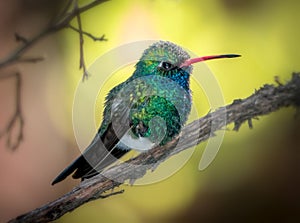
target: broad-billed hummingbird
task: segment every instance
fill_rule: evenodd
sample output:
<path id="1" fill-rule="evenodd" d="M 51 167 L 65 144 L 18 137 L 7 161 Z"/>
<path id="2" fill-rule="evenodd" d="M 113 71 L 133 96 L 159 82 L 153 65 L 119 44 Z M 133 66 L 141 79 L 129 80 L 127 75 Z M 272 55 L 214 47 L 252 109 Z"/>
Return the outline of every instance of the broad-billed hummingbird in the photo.
<path id="1" fill-rule="evenodd" d="M 164 145 L 180 133 L 181 129 L 186 122 L 191 109 L 192 101 L 190 86 L 190 77 L 192 70 L 192 64 L 208 60 L 220 58 L 233 58 L 241 55 L 229 54 L 201 57 L 191 59 L 188 53 L 178 45 L 167 41 L 158 41 L 148 47 L 143 53 L 140 59 L 136 64 L 134 73 L 127 80 L 113 88 L 106 97 L 105 107 L 103 115 L 103 121 L 94 139 L 84 152 L 55 178 L 52 185 L 64 180 L 67 176 L 73 173 L 72 177 L 76 179 L 80 178 L 83 180 L 98 174 L 106 167 L 114 162 L 132 149 L 139 151 L 147 151 L 157 145 Z"/>

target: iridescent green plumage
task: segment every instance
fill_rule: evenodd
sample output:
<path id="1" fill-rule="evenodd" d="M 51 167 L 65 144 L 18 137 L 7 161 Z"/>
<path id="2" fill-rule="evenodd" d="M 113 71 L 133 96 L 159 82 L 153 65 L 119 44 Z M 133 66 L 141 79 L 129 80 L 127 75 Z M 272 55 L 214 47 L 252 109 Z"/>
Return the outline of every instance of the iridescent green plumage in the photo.
<path id="1" fill-rule="evenodd" d="M 139 61 L 136 65 L 136 70 L 128 80 L 112 89 L 107 96 L 106 101 L 104 115 L 104 120 L 99 130 L 99 134 L 102 135 L 112 121 L 112 107 L 113 101 L 118 94 L 122 101 L 127 107 L 131 107 L 130 111 L 129 120 L 133 134 L 137 137 L 149 137 L 153 142 L 161 145 L 166 143 L 179 133 L 181 128 L 186 121 L 191 108 L 191 98 L 189 86 L 189 81 L 191 66 L 184 69 L 178 67 L 190 56 L 180 47 L 170 42 L 159 41 L 148 48 L 144 53 Z M 165 122 L 167 129 L 164 129 L 161 123 L 156 120 L 156 124 L 152 123 L 153 128 L 149 128 L 151 121 L 154 117 L 158 117 Z M 163 134 L 166 136 L 158 143 L 153 141 Z M 166 64 L 171 69 L 165 69 Z"/>

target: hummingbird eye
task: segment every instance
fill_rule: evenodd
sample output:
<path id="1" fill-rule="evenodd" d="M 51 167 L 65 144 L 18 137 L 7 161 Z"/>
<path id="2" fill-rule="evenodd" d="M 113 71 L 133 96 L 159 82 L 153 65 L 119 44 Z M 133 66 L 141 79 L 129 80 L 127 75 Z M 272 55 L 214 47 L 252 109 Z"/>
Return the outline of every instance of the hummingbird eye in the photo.
<path id="1" fill-rule="evenodd" d="M 158 68 L 164 70 L 164 71 L 168 71 L 174 68 L 175 66 L 169 62 L 163 61 L 158 65 Z"/>

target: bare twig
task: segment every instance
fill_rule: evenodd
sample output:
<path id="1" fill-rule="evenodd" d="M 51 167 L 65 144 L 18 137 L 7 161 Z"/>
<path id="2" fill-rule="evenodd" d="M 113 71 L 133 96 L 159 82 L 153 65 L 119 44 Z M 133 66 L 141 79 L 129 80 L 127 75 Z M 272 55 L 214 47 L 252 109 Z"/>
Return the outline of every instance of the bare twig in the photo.
<path id="1" fill-rule="evenodd" d="M 71 6 L 74 1 L 75 0 L 67 0 L 65 6 L 61 8 L 63 9 L 59 12 L 58 13 L 53 19 L 50 24 L 54 24 L 58 22 L 60 20 L 64 18 L 64 17 L 67 13 Z"/>
<path id="2" fill-rule="evenodd" d="M 36 63 L 44 60 L 44 57 L 38 56 L 40 57 L 24 57 L 20 58 L 14 62 L 18 63 Z"/>
<path id="3" fill-rule="evenodd" d="M 105 35 L 103 35 L 99 37 L 97 37 L 87 32 L 83 31 L 81 31 L 75 27 L 71 25 L 69 25 L 69 28 L 74 30 L 75 31 L 79 33 L 81 33 L 86 36 L 90 38 L 94 41 L 107 41 L 107 38 L 106 40 Z"/>
<path id="4" fill-rule="evenodd" d="M 25 58 L 24 53 L 27 51 L 35 44 L 39 41 L 46 36 L 50 34 L 61 30 L 65 28 L 70 28 L 75 31 L 79 34 L 80 42 L 80 68 L 83 68 L 83 81 L 87 76 L 87 72 L 85 63 L 84 58 L 83 43 L 84 43 L 83 35 L 89 36 L 90 38 L 94 38 L 99 41 L 105 41 L 104 35 L 98 39 L 91 34 L 82 30 L 81 20 L 80 15 L 84 12 L 108 0 L 95 0 L 81 7 L 78 7 L 77 0 L 68 0 L 65 6 L 59 14 L 52 20 L 48 26 L 35 36 L 31 38 L 26 38 L 19 33 L 15 33 L 15 37 L 16 41 L 21 43 L 19 47 L 18 47 L 9 55 L 6 58 L 0 59 L 0 69 L 9 66 L 13 65 L 17 63 L 36 63 L 45 59 L 40 56 L 32 57 L 26 56 Z M 0 132 L 0 137 L 6 134 L 8 135 L 8 141 L 7 141 L 11 148 L 15 149 L 21 141 L 23 134 L 23 127 L 24 123 L 23 118 L 21 112 L 16 112 L 8 123 L 7 128 L 2 132 Z M 11 134 L 14 124 L 15 126 L 18 122 L 20 130 L 16 143 L 11 143 Z M 19 72 L 17 75 L 7 75 L 3 73 L 0 73 L 0 78 L 7 78 L 8 76 L 15 77 L 21 81 Z M 69 24 L 76 16 L 79 29 L 74 28 Z M 19 100 L 20 97 L 15 99 L 18 106 L 17 110 L 21 111 L 21 103 Z M 20 89 L 17 85 L 17 96 L 20 95 Z M 75 6 L 72 8 L 72 4 Z"/>
<path id="5" fill-rule="evenodd" d="M 21 109 L 21 89 L 22 83 L 21 74 L 17 72 L 13 75 L 9 75 L 2 77 L 4 78 L 11 77 L 15 77 L 16 79 L 16 85 L 15 89 L 16 93 L 15 99 L 16 97 L 15 104 L 16 102 L 14 114 L 8 123 L 5 129 L 1 132 L 0 133 L 0 138 L 4 136 L 5 135 L 7 135 L 7 147 L 13 150 L 16 149 L 19 145 L 23 138 L 23 132 L 24 122 L 23 115 Z M 12 140 L 13 126 L 18 126 L 17 135 L 15 140 Z"/>
<path id="6" fill-rule="evenodd" d="M 243 123 L 259 116 L 268 114 L 284 107 L 293 106 L 298 108 L 300 105 L 300 73 L 294 73 L 292 79 L 284 85 L 275 86 L 267 84 L 247 98 L 237 100 L 233 103 L 208 114 L 204 117 L 191 123 L 184 128 L 180 136 L 180 141 L 176 138 L 164 146 L 157 147 L 130 160 L 126 162 L 112 167 L 100 174 L 90 179 L 83 181 L 71 191 L 54 201 L 18 217 L 9 222 L 47 222 L 57 219 L 66 213 L 71 211 L 91 200 L 98 198 L 105 198 L 102 194 L 106 191 L 116 188 L 127 180 L 134 180 L 143 177 L 147 171 L 172 156 L 213 136 L 216 131 L 222 129 L 228 124 L 235 123 L 236 129 Z M 223 121 L 224 114 L 227 119 L 227 123 Z"/>
<path id="7" fill-rule="evenodd" d="M 21 58 L 26 51 L 35 44 L 43 38 L 48 35 L 52 33 L 56 32 L 65 28 L 69 28 L 69 25 L 72 20 L 79 15 L 96 6 L 109 0 L 95 0 L 81 7 L 74 7 L 69 13 L 68 11 L 70 7 L 70 5 L 76 1 L 77 0 L 69 0 L 68 3 L 62 12 L 58 15 L 59 17 L 52 22 L 49 26 L 44 29 L 39 33 L 35 36 L 29 39 L 23 37 L 19 34 L 17 34 L 20 39 L 21 37 L 23 44 L 17 48 L 8 56 L 7 57 L 0 60 L 0 69 L 10 65 L 14 63 Z"/>
<path id="8" fill-rule="evenodd" d="M 79 13 L 76 15 L 78 28 L 79 32 L 78 31 L 79 37 L 80 54 L 79 65 L 79 69 L 83 69 L 83 75 L 82 80 L 84 81 L 90 75 L 88 75 L 85 63 L 84 56 L 84 48 L 83 50 L 84 41 L 82 27 L 81 17 Z M 77 12 L 78 9 L 78 0 L 75 0 L 75 5 L 74 7 Z"/>
<path id="9" fill-rule="evenodd" d="M 23 42 L 25 45 L 28 41 L 26 37 L 25 39 L 25 37 L 20 35 L 21 34 L 15 33 L 15 40 L 18 42 Z"/>

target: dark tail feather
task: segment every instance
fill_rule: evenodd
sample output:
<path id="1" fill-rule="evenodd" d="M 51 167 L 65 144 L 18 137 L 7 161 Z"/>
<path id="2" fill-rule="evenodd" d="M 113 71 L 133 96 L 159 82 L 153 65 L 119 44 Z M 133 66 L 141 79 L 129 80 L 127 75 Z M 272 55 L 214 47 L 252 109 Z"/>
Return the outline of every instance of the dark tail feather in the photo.
<path id="1" fill-rule="evenodd" d="M 66 168 L 53 180 L 52 185 L 53 185 L 63 180 L 74 172 L 72 176 L 72 178 L 76 179 L 81 178 L 82 180 L 90 178 L 98 174 L 107 166 L 114 162 L 115 160 L 120 158 L 128 152 L 128 150 L 122 150 L 117 148 L 111 151 L 111 155 L 105 159 L 101 160 L 99 164 L 96 169 L 93 168 L 83 155 L 80 156 L 75 160 Z"/>
<path id="2" fill-rule="evenodd" d="M 81 161 L 80 166 L 75 172 L 72 176 L 72 178 L 77 179 L 81 178 L 81 180 L 87 179 L 92 177 L 98 174 L 99 174 L 100 170 L 99 172 L 92 167 L 86 159 L 82 156 L 82 163 Z"/>
<path id="3" fill-rule="evenodd" d="M 74 172 L 74 171 L 80 167 L 86 166 L 88 165 L 92 170 L 92 168 L 84 158 L 82 155 L 75 160 L 66 168 L 53 180 L 52 185 L 53 185 L 63 180 L 68 176 Z M 81 178 L 79 177 L 81 176 L 75 177 L 74 176 L 78 171 L 76 171 L 72 178 Z"/>
<path id="4" fill-rule="evenodd" d="M 113 163 L 118 159 L 128 152 L 128 150 L 121 149 L 116 146 L 118 139 L 111 124 L 107 131 L 103 134 L 101 138 L 97 135 L 88 148 L 84 151 L 83 155 L 80 156 L 74 161 L 56 177 L 52 183 L 53 185 L 63 180 L 74 172 L 75 173 L 71 176 L 75 179 L 82 178 L 82 180 L 93 177 L 102 171 L 106 167 Z"/>

